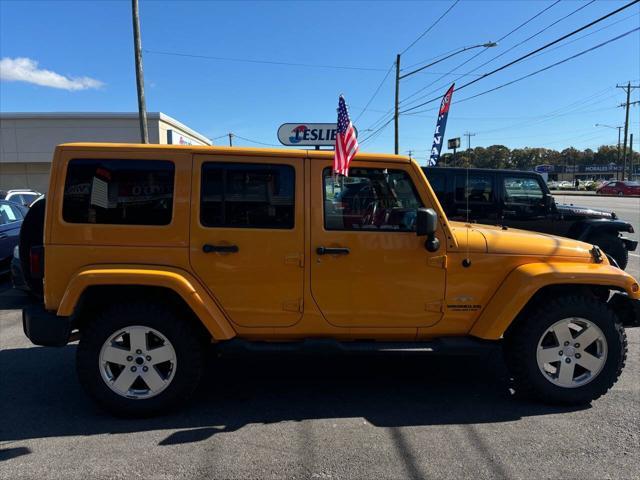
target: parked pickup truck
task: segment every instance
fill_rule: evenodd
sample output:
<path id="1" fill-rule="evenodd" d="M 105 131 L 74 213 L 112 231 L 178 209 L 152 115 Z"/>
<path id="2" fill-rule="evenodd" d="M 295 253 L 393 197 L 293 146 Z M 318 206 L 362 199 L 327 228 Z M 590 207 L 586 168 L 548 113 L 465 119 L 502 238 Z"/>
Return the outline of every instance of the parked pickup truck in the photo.
<path id="1" fill-rule="evenodd" d="M 615 212 L 564 204 L 556 204 L 544 180 L 538 173 L 510 170 L 469 169 L 460 168 L 422 167 L 442 206 L 449 219 L 465 221 L 467 217 L 470 221 L 491 225 L 498 225 L 529 230 L 572 238 L 597 245 L 622 269 L 626 268 L 628 261 L 628 252 L 636 250 L 638 242 L 624 237 L 623 233 L 634 233 L 634 228 L 630 223 L 619 219 Z"/>
<path id="2" fill-rule="evenodd" d="M 194 393 L 205 368 L 206 346 L 290 351 L 311 346 L 345 352 L 380 351 L 410 351 L 471 353 L 486 348 L 502 347 L 518 391 L 548 402 L 587 403 L 606 393 L 617 380 L 625 363 L 627 345 L 624 327 L 640 323 L 640 288 L 636 279 L 610 264 L 596 245 L 538 233 L 450 221 L 418 164 L 406 157 L 380 154 L 357 154 L 346 178 L 332 175 L 333 152 L 213 147 L 111 144 L 67 144 L 55 149 L 44 216 L 43 241 L 25 233 L 20 251 L 28 252 L 30 281 L 44 273 L 44 302 L 23 309 L 24 332 L 37 345 L 61 346 L 77 340 L 77 372 L 81 385 L 95 401 L 116 415 L 151 415 L 175 406 Z M 346 195 L 356 184 L 359 195 Z"/>

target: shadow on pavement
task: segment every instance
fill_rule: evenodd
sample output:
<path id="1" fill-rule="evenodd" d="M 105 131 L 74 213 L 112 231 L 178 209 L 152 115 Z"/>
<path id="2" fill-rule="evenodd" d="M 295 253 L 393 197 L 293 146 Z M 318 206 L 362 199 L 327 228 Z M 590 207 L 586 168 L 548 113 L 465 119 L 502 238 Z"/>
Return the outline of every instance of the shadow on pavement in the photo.
<path id="1" fill-rule="evenodd" d="M 160 445 L 186 444 L 205 440 L 218 433 L 235 431 L 249 424 L 264 424 L 312 419 L 363 418 L 374 426 L 390 427 L 507 422 L 525 417 L 570 411 L 569 408 L 551 407 L 514 398 L 508 392 L 508 377 L 499 356 L 485 358 L 405 356 L 391 354 L 358 356 L 288 355 L 248 355 L 213 358 L 202 385 L 192 402 L 178 412 L 162 417 L 144 420 L 115 418 L 97 409 L 80 388 L 75 375 L 75 345 L 57 349 L 40 347 L 0 350 L 0 402 L 3 420 L 0 424 L 0 441 L 14 441 L 34 438 L 111 433 L 122 433 L 168 429 L 179 430 L 161 441 Z"/>

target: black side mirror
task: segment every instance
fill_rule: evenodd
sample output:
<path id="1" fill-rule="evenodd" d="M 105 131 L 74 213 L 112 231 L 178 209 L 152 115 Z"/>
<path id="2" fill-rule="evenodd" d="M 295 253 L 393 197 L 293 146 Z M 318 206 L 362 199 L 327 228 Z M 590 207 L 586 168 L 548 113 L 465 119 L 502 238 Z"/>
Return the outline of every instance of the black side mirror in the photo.
<path id="1" fill-rule="evenodd" d="M 426 236 L 425 247 L 429 252 L 436 252 L 439 248 L 439 241 L 435 234 L 437 230 L 438 220 L 437 213 L 432 209 L 420 208 L 417 209 L 416 228 L 416 232 L 418 236 Z"/>

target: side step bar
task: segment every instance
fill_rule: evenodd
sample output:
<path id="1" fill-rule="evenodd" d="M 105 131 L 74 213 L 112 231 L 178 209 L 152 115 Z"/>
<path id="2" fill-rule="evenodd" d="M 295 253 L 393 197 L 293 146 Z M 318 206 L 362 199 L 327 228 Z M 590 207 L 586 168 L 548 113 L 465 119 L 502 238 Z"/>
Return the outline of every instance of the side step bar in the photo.
<path id="1" fill-rule="evenodd" d="M 471 337 L 445 337 L 429 341 L 407 341 L 399 342 L 377 341 L 340 341 L 332 339 L 307 339 L 302 341 L 280 342 L 251 341 L 240 339 L 233 339 L 215 344 L 221 353 L 238 353 L 242 352 L 261 353 L 340 353 L 344 354 L 375 353 L 425 354 L 446 355 L 479 355 L 487 353 L 500 346 L 500 342 L 482 340 Z"/>

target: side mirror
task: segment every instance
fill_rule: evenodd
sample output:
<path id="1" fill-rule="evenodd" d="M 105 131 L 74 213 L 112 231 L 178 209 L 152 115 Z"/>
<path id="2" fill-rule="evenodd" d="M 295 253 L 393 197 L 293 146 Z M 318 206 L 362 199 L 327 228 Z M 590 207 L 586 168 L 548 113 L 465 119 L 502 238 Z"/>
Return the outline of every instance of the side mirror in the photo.
<path id="1" fill-rule="evenodd" d="M 436 252 L 439 248 L 439 241 L 435 234 L 437 230 L 438 220 L 437 213 L 432 209 L 420 208 L 417 209 L 416 228 L 416 232 L 418 236 L 426 236 L 425 247 L 429 252 Z"/>

